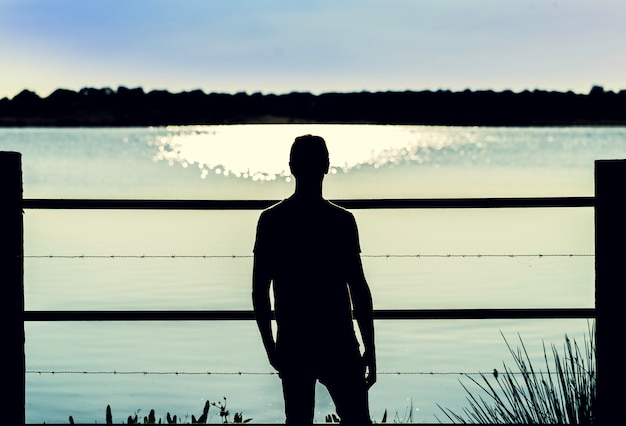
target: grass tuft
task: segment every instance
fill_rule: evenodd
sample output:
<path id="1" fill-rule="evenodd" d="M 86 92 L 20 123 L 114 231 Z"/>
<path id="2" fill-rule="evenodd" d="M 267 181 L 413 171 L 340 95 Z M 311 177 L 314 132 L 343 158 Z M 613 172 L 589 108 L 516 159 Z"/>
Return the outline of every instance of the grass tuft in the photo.
<path id="1" fill-rule="evenodd" d="M 491 375 L 481 374 L 479 379 L 464 375 L 472 384 L 478 387 L 478 391 L 472 391 L 462 382 L 469 406 L 462 409 L 461 414 L 437 405 L 452 423 L 503 424 L 507 423 L 528 424 L 593 424 L 595 420 L 594 406 L 596 399 L 596 360 L 595 325 L 592 325 L 581 349 L 578 344 L 565 335 L 563 356 L 553 343 L 549 351 L 543 344 L 545 371 L 535 370 L 521 337 L 519 346 L 514 350 L 504 336 L 502 336 L 513 358 L 517 371 L 511 369 L 504 363 L 502 374 L 495 369 Z M 547 353 L 551 352 L 552 364 Z"/>

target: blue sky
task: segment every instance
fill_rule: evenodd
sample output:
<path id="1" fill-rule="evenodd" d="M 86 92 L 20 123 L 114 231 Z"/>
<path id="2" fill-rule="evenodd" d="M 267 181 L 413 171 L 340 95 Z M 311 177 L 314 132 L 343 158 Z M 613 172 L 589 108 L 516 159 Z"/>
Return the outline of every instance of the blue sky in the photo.
<path id="1" fill-rule="evenodd" d="M 587 93 L 594 84 L 609 90 L 626 90 L 626 0 L 307 0 L 0 0 L 0 97 L 12 97 L 25 88 L 46 96 L 57 88 L 76 90 L 85 87 L 138 87 L 176 91 L 200 89 L 206 92 L 288 93 L 292 91 L 329 92 L 404 90 L 473 89 L 511 90 L 540 89 Z"/>

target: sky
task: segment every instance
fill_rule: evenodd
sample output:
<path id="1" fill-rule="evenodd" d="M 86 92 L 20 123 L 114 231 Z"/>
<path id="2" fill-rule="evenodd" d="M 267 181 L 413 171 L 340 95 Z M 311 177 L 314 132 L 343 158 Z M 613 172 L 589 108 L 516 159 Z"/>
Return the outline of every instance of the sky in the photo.
<path id="1" fill-rule="evenodd" d="M 317 94 L 327 92 L 430 90 L 550 90 L 586 93 L 596 84 L 613 91 L 626 90 L 626 0 L 613 0 L 211 0 L 0 0 L 0 98 L 11 98 L 26 88 L 44 97 L 57 89 L 141 87 L 146 91 L 157 89 L 176 92 L 200 89 L 205 92 L 282 94 L 297 91 Z"/>

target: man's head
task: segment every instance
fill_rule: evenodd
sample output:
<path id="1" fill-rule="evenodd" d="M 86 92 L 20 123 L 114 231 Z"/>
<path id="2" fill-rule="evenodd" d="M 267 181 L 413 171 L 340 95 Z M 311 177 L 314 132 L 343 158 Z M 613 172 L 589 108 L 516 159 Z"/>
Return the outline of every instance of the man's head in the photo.
<path id="1" fill-rule="evenodd" d="M 292 174 L 297 178 L 305 178 L 321 177 L 328 172 L 329 166 L 329 153 L 325 142 L 322 137 L 307 134 L 296 138 L 292 145 L 290 155 L 290 166 Z"/>

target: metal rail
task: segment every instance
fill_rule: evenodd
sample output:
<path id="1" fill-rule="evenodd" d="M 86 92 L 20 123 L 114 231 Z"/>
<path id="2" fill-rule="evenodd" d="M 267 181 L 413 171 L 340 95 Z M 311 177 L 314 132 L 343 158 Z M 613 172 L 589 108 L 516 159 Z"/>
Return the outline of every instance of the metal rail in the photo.
<path id="1" fill-rule="evenodd" d="M 250 310 L 209 310 L 205 311 L 195 310 L 130 310 L 108 311 L 24 311 L 24 321 L 42 321 L 46 322 L 63 321 L 208 321 L 231 321 L 254 320 L 254 312 Z M 556 318 L 569 319 L 592 318 L 596 317 L 596 310 L 592 308 L 517 308 L 513 309 L 496 308 L 492 309 L 391 309 L 374 311 L 374 320 L 409 320 L 482 319 L 552 319 Z"/>
<path id="2" fill-rule="evenodd" d="M 595 207 L 595 197 L 513 197 L 511 198 L 461 198 L 439 199 L 428 198 L 406 199 L 340 199 L 331 201 L 347 209 L 416 209 L 485 208 L 553 208 L 576 207 Z M 134 210 L 262 210 L 274 204 L 280 200 L 173 200 L 165 199 L 159 200 L 125 199 L 22 199 L 22 205 L 23 209 L 111 209 Z"/>

